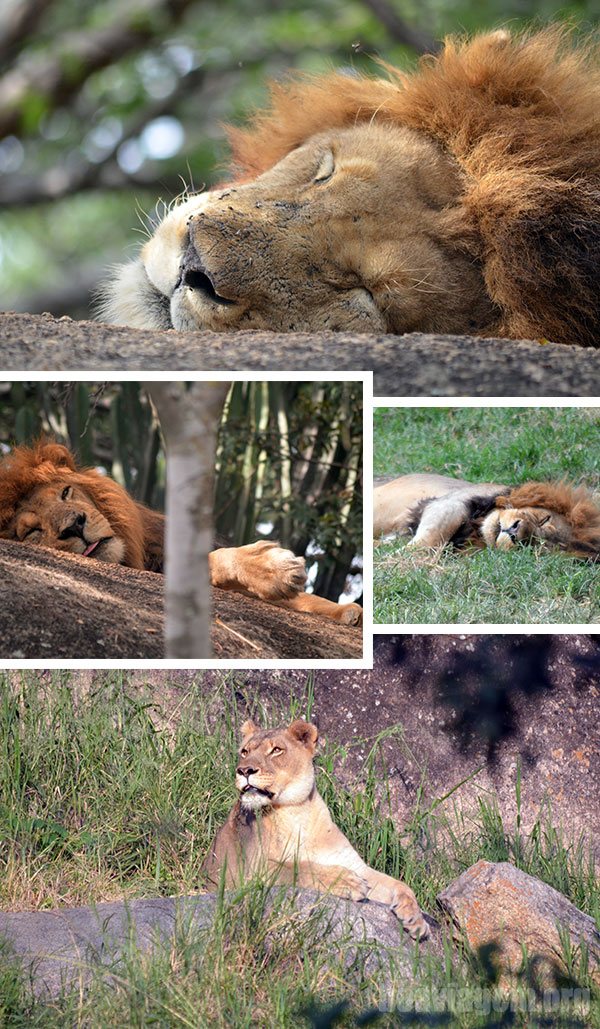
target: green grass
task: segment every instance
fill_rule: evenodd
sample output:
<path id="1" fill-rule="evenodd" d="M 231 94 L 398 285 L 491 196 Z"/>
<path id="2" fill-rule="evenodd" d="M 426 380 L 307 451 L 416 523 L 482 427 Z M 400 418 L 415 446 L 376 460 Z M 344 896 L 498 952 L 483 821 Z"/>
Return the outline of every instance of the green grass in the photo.
<path id="1" fill-rule="evenodd" d="M 201 884 L 200 865 L 210 839 L 232 803 L 238 715 L 234 693 L 244 692 L 241 679 L 224 676 L 219 689 L 203 690 L 201 677 L 169 706 L 158 706 L 151 691 L 130 686 L 126 675 L 113 673 L 92 690 L 76 690 L 67 673 L 24 673 L 18 686 L 0 677 L 0 908 L 39 909 L 126 897 L 195 893 Z M 331 1019 L 318 1022 L 316 1011 L 347 1001 L 340 1025 L 355 1025 L 360 1014 L 381 1004 L 381 981 L 357 967 L 347 970 L 336 960 L 318 917 L 298 925 L 283 899 L 265 915 L 266 884 L 255 882 L 223 898 L 213 929 L 201 933 L 182 930 L 175 944 L 150 956 L 131 951 L 112 977 L 96 977 L 87 991 L 71 990 L 52 1003 L 35 998 L 8 953 L 0 953 L 0 1026 L 265 1026 L 330 1025 Z M 600 889 L 591 858 L 582 841 L 563 840 L 545 809 L 529 837 L 504 825 L 494 798 L 482 793 L 477 811 L 466 814 L 452 807 L 452 795 L 426 805 L 422 788 L 411 818 L 400 835 L 391 818 L 392 806 L 380 760 L 384 736 L 404 748 L 402 727 L 393 727 L 374 741 L 355 740 L 348 746 L 327 744 L 319 757 L 318 785 L 341 828 L 371 864 L 410 883 L 424 908 L 435 914 L 437 892 L 477 859 L 509 860 L 556 887 L 600 923 Z M 460 961 L 447 940 L 443 958 L 424 961 L 420 974 L 426 984 L 465 990 L 475 999 L 483 981 L 481 967 Z M 252 711 L 265 724 L 311 714 L 310 680 L 304 696 L 293 699 L 285 710 Z M 368 753 L 358 781 L 341 787 L 334 774 L 355 746 Z M 483 1016 L 456 1012 L 452 1024 L 466 1028 L 487 1025 Z M 393 1003 L 409 1003 L 401 983 Z M 593 1013 L 585 1024 L 600 1025 L 600 1014 Z M 377 1024 L 399 1024 L 387 1015 Z M 515 782 L 518 806 L 521 780 Z"/>
<path id="2" fill-rule="evenodd" d="M 458 554 L 452 551 L 416 552 L 402 540 L 376 545 L 374 557 L 374 619 L 377 624 L 504 623 L 545 624 L 577 623 L 592 624 L 600 622 L 600 565 L 591 565 L 539 548 L 519 548 L 511 552 L 475 551 Z M 516 484 L 531 479 L 565 479 L 574 483 L 584 483 L 593 490 L 600 490 L 600 411 L 596 409 L 523 408 L 465 409 L 417 408 L 413 409 L 379 408 L 374 411 L 374 476 L 393 476 L 414 472 L 436 472 L 471 480 Z"/>

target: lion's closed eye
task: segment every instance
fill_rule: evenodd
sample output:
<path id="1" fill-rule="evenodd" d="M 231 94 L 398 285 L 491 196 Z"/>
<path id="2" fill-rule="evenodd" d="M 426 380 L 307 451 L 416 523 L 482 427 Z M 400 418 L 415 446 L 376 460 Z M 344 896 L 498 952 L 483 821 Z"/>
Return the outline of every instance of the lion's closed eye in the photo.
<path id="1" fill-rule="evenodd" d="M 328 151 L 321 160 L 315 176 L 313 180 L 314 184 L 321 184 L 331 179 L 335 171 L 335 160 L 332 152 Z"/>

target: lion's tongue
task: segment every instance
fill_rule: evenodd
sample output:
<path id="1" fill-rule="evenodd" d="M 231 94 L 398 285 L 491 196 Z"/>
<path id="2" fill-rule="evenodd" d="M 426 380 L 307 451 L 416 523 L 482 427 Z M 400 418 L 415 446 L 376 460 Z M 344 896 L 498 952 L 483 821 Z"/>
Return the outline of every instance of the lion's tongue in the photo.
<path id="1" fill-rule="evenodd" d="M 83 552 L 83 556 L 90 556 L 97 547 L 100 541 L 98 540 L 89 544 Z"/>

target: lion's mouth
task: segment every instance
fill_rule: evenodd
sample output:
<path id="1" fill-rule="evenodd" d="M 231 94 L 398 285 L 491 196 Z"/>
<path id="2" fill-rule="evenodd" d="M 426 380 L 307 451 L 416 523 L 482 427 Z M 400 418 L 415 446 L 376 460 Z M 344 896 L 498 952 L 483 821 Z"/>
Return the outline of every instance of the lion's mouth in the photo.
<path id="1" fill-rule="evenodd" d="M 88 543 L 81 556 L 89 557 L 94 556 L 98 550 L 102 545 L 106 543 L 114 537 L 109 536 L 108 537 L 104 537 L 90 543 Z"/>
<path id="2" fill-rule="evenodd" d="M 247 783 L 242 788 L 241 792 L 245 795 L 247 794 L 260 796 L 264 796 L 269 799 L 272 799 L 275 794 L 265 789 L 260 788 Z"/>

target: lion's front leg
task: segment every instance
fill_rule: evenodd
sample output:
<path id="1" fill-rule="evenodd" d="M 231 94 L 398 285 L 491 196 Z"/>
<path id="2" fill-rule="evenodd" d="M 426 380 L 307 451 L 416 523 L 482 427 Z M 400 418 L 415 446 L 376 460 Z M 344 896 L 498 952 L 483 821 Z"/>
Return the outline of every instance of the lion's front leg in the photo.
<path id="1" fill-rule="evenodd" d="M 209 554 L 209 564 L 211 584 L 223 589 L 246 591 L 265 601 L 279 601 L 286 600 L 303 590 L 306 582 L 306 572 L 303 558 L 296 557 L 291 551 L 283 549 L 276 543 L 268 541 L 260 541 L 240 547 L 218 549 Z"/>
<path id="2" fill-rule="evenodd" d="M 304 888 L 331 893 L 336 896 L 357 902 L 364 901 L 368 895 L 368 884 L 367 880 L 350 869 L 335 865 L 321 865 L 307 861 L 274 863 L 272 868 L 277 870 L 277 882 Z"/>
<path id="3" fill-rule="evenodd" d="M 454 498 L 450 495 L 435 500 L 427 505 L 414 536 L 409 542 L 410 546 L 432 548 L 447 544 L 461 527 L 467 518 L 467 508 L 464 501 Z"/>
<path id="4" fill-rule="evenodd" d="M 363 615 L 362 608 L 357 603 L 341 604 L 308 593 L 302 592 L 287 600 L 280 602 L 279 606 L 294 610 L 332 619 L 340 623 L 350 625 L 362 625 Z"/>
<path id="5" fill-rule="evenodd" d="M 368 868 L 364 875 L 368 885 L 367 899 L 387 905 L 399 919 L 413 940 L 425 939 L 429 933 L 429 929 L 420 909 L 413 891 L 404 883 L 378 871 Z"/>

